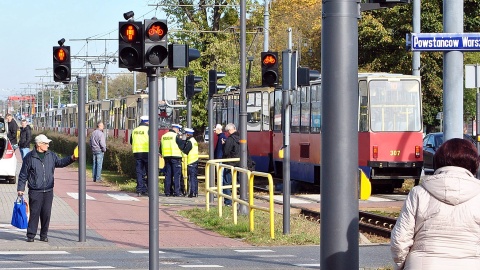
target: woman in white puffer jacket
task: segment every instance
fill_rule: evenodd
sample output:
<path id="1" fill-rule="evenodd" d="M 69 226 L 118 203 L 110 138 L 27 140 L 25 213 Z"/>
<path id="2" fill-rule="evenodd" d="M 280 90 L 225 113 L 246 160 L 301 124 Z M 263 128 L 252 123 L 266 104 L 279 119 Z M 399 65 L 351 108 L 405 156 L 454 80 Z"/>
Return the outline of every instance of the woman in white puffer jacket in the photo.
<path id="1" fill-rule="evenodd" d="M 474 177 L 480 164 L 476 147 L 468 140 L 455 138 L 444 142 L 436 152 L 434 156 L 435 171 L 434 175 L 424 177 L 420 185 L 413 188 L 410 192 L 391 235 L 391 253 L 397 269 L 480 269 L 480 180 Z"/>

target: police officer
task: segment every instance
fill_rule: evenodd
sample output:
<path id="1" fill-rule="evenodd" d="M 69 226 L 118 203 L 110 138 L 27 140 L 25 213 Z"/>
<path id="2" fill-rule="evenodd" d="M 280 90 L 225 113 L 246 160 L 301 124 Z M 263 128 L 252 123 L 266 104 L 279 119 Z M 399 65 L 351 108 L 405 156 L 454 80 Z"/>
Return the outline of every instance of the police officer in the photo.
<path id="1" fill-rule="evenodd" d="M 148 179 L 146 178 L 148 169 L 149 136 L 148 133 L 149 129 L 149 120 L 148 116 L 144 116 L 140 117 L 141 122 L 139 126 L 133 130 L 130 140 L 136 164 L 136 177 L 137 183 L 136 190 L 138 197 L 144 196 L 148 196 L 147 188 L 148 184 Z"/>
<path id="2" fill-rule="evenodd" d="M 185 128 L 184 130 L 186 134 L 186 139 L 183 151 L 187 156 L 187 172 L 188 176 L 189 198 L 198 196 L 198 181 L 197 177 L 198 165 L 198 157 L 199 153 L 198 148 L 198 143 L 195 139 L 193 135 L 194 134 L 194 130 L 190 128 Z"/>
<path id="3" fill-rule="evenodd" d="M 172 124 L 172 128 L 166 133 L 161 137 L 161 154 L 165 161 L 165 177 L 164 188 L 165 196 L 181 196 L 180 183 L 181 172 L 182 166 L 182 151 L 180 150 L 184 148 L 184 141 L 178 136 L 180 130 L 182 126 L 178 124 Z M 172 181 L 173 183 L 173 191 L 172 188 Z"/>

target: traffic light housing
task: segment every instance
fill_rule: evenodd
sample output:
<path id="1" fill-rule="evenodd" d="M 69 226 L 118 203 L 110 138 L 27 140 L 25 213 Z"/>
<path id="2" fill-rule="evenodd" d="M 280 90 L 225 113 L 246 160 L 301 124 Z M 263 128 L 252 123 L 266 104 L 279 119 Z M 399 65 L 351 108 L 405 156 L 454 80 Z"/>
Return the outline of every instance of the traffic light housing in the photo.
<path id="1" fill-rule="evenodd" d="M 213 69 L 214 70 L 209 70 L 209 96 L 213 96 L 214 94 L 218 93 L 218 89 L 223 89 L 227 86 L 224 84 L 218 84 L 217 81 L 222 78 L 226 76 L 226 73 L 224 72 L 219 72 Z"/>
<path id="2" fill-rule="evenodd" d="M 312 70 L 308 68 L 300 67 L 298 67 L 297 70 L 297 85 L 300 86 L 308 86 L 310 85 L 310 81 L 316 80 L 316 79 L 320 78 L 320 73 L 316 70 Z"/>
<path id="3" fill-rule="evenodd" d="M 55 82 L 69 82 L 71 79 L 71 65 L 70 50 L 70 46 L 53 46 L 53 73 Z"/>
<path id="4" fill-rule="evenodd" d="M 191 72 L 189 75 L 185 76 L 185 97 L 188 99 L 192 99 L 195 94 L 200 93 L 203 89 L 200 87 L 195 87 L 195 84 L 202 81 L 202 77 L 198 76 L 196 76 Z"/>
<path id="5" fill-rule="evenodd" d="M 143 66 L 142 24 L 142 22 L 130 21 L 125 22 L 119 22 L 119 68 L 128 68 L 129 70 L 136 69 L 141 69 Z"/>
<path id="6" fill-rule="evenodd" d="M 200 57 L 200 53 L 197 49 L 191 48 L 185 44 L 168 44 L 168 66 L 170 70 L 177 70 L 177 69 L 189 67 L 189 62 L 197 59 Z"/>
<path id="7" fill-rule="evenodd" d="M 279 83 L 278 82 L 278 52 L 263 52 L 262 51 L 261 56 L 262 86 L 274 86 Z"/>
<path id="8" fill-rule="evenodd" d="M 144 67 L 168 67 L 168 28 L 166 19 L 160 20 L 153 18 L 149 20 L 147 18 L 144 22 L 144 38 L 143 42 L 144 50 L 143 48 L 144 56 Z"/>

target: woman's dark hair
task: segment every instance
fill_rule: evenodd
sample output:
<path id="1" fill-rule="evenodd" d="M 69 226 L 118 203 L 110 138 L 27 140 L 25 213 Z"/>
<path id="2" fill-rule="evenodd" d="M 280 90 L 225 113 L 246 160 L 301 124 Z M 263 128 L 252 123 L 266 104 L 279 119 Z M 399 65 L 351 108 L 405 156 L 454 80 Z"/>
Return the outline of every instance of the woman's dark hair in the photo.
<path id="1" fill-rule="evenodd" d="M 435 170 L 442 167 L 449 166 L 455 166 L 464 168 L 468 170 L 475 175 L 477 172 L 480 162 L 477 150 L 473 143 L 468 140 L 464 139 L 457 138 L 453 138 L 443 143 L 436 152 L 434 156 L 434 168 Z"/>

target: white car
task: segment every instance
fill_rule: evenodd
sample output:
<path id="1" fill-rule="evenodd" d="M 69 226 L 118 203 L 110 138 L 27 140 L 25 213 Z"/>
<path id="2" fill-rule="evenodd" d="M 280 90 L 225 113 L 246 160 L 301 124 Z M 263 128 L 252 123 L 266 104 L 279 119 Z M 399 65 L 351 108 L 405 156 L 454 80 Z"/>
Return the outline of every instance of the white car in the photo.
<path id="1" fill-rule="evenodd" d="M 17 160 L 16 156 L 15 151 L 7 136 L 8 130 L 8 124 L 4 118 L 0 118 L 0 180 L 6 181 L 11 184 L 15 184 L 17 178 L 16 174 L 17 164 Z"/>

